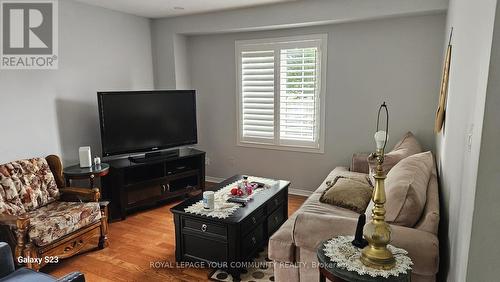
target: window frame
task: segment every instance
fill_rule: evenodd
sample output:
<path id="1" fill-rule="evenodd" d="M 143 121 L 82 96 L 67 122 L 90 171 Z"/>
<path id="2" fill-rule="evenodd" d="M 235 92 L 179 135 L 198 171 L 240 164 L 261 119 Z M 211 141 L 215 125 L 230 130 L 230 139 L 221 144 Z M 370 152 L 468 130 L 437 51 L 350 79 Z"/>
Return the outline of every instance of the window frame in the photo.
<path id="1" fill-rule="evenodd" d="M 237 128 L 237 145 L 244 147 L 293 151 L 324 154 L 325 127 L 326 89 L 327 65 L 327 48 L 328 34 L 312 34 L 308 35 L 249 40 L 235 40 L 235 47 L 236 70 L 237 116 L 236 120 Z M 282 140 L 280 137 L 280 111 L 281 73 L 280 69 L 281 63 L 281 49 L 300 48 L 307 48 L 310 47 L 317 47 L 319 52 L 318 67 L 317 83 L 319 92 L 317 97 L 318 101 L 316 119 L 320 124 L 316 123 L 316 127 L 319 132 L 317 141 L 312 147 L 309 141 L 302 142 L 298 140 Z M 243 137 L 243 120 L 242 97 L 243 93 L 242 82 L 242 52 L 249 51 L 263 51 L 266 50 L 274 50 L 274 97 L 275 101 L 274 118 L 274 137 L 271 142 L 263 142 L 261 138 Z"/>

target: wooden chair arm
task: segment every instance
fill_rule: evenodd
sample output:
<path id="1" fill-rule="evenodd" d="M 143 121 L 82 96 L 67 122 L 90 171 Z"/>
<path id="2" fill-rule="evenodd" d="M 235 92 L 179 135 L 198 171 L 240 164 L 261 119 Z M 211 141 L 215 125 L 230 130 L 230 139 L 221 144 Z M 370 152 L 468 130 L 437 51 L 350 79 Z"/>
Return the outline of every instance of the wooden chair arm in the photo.
<path id="1" fill-rule="evenodd" d="M 24 252 L 25 247 L 28 243 L 28 238 L 27 233 L 30 227 L 30 220 L 26 213 L 21 215 L 17 216 L 1 214 L 0 217 L 0 225 L 8 226 L 13 229 L 17 229 L 17 232 L 14 232 L 12 240 L 16 240 L 11 243 L 15 243 L 15 249 L 14 253 L 16 258 L 23 255 L 23 250 Z"/>
<path id="2" fill-rule="evenodd" d="M 70 197 L 82 197 L 87 200 L 89 200 L 94 202 L 98 202 L 100 198 L 100 192 L 98 188 L 88 189 L 88 188 L 66 187 L 67 188 L 63 188 L 59 189 L 59 190 L 61 194 L 61 199 L 62 199 Z"/>
<path id="3" fill-rule="evenodd" d="M 0 214 L 0 225 L 5 225 L 13 227 L 17 227 L 17 220 L 20 218 L 17 216 L 5 214 Z"/>

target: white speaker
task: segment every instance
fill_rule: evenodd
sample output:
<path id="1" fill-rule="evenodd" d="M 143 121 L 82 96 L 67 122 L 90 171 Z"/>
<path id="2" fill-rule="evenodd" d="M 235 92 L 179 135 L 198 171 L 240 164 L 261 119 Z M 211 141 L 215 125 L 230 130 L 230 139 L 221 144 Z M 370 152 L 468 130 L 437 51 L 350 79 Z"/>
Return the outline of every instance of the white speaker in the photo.
<path id="1" fill-rule="evenodd" d="M 91 154 L 91 150 L 90 146 L 79 147 L 79 155 L 80 167 L 85 168 L 91 167 L 92 165 Z"/>

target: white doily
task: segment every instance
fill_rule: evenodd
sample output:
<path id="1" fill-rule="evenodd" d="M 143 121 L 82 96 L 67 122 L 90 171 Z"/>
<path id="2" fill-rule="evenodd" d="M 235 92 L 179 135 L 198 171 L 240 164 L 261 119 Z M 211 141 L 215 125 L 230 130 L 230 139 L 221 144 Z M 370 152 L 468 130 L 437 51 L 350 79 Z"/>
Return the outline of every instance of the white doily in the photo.
<path id="1" fill-rule="evenodd" d="M 227 202 L 227 200 L 230 196 L 230 190 L 236 186 L 237 186 L 237 181 L 236 181 L 225 186 L 214 193 L 214 211 L 207 211 L 203 206 L 203 201 L 201 200 L 184 209 L 185 212 L 196 214 L 203 215 L 210 217 L 219 218 L 226 218 L 230 216 L 237 210 L 242 206 L 238 203 Z M 271 186 L 277 184 L 277 180 L 251 176 L 247 177 L 249 182 L 259 182 Z M 253 191 L 252 195 L 249 196 L 250 198 L 266 188 L 258 188 Z"/>
<path id="2" fill-rule="evenodd" d="M 411 260 L 407 255 L 408 254 L 406 250 L 389 245 L 387 247 L 394 255 L 396 262 L 395 267 L 389 270 L 381 270 L 365 266 L 360 260 L 361 253 L 361 249 L 352 245 L 351 243 L 354 238 L 353 236 L 338 236 L 326 242 L 324 247 L 325 255 L 340 268 L 363 275 L 367 274 L 373 277 L 377 277 L 380 276 L 386 278 L 390 276 L 399 276 L 399 274 L 406 274 L 413 264 Z"/>

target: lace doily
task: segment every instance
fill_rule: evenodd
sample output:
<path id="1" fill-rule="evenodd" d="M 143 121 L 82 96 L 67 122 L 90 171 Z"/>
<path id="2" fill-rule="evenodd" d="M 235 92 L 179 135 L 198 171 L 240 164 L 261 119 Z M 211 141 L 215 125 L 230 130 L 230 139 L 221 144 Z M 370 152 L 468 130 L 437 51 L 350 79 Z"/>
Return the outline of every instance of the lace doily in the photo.
<path id="1" fill-rule="evenodd" d="M 226 218 L 230 216 L 237 210 L 242 206 L 238 203 L 227 202 L 227 200 L 230 196 L 230 190 L 236 186 L 238 182 L 236 181 L 225 186 L 214 193 L 214 211 L 207 211 L 203 206 L 203 201 L 201 200 L 184 209 L 185 212 L 196 214 L 203 215 L 210 217 L 219 218 Z M 271 186 L 275 185 L 277 182 L 276 180 L 258 177 L 250 176 L 248 178 L 248 182 L 259 182 Z M 258 188 L 253 191 L 252 195 L 249 196 L 251 199 L 253 196 L 266 188 Z"/>
<path id="2" fill-rule="evenodd" d="M 393 254 L 396 260 L 396 264 L 395 267 L 389 270 L 382 270 L 371 268 L 366 266 L 360 261 L 361 249 L 354 246 L 351 243 L 354 238 L 353 236 L 338 236 L 326 242 L 324 246 L 325 255 L 340 268 L 363 275 L 369 275 L 373 277 L 377 277 L 380 276 L 386 278 L 390 276 L 399 276 L 399 274 L 406 274 L 413 264 L 411 260 L 407 255 L 408 254 L 406 250 L 389 245 L 387 247 Z"/>

